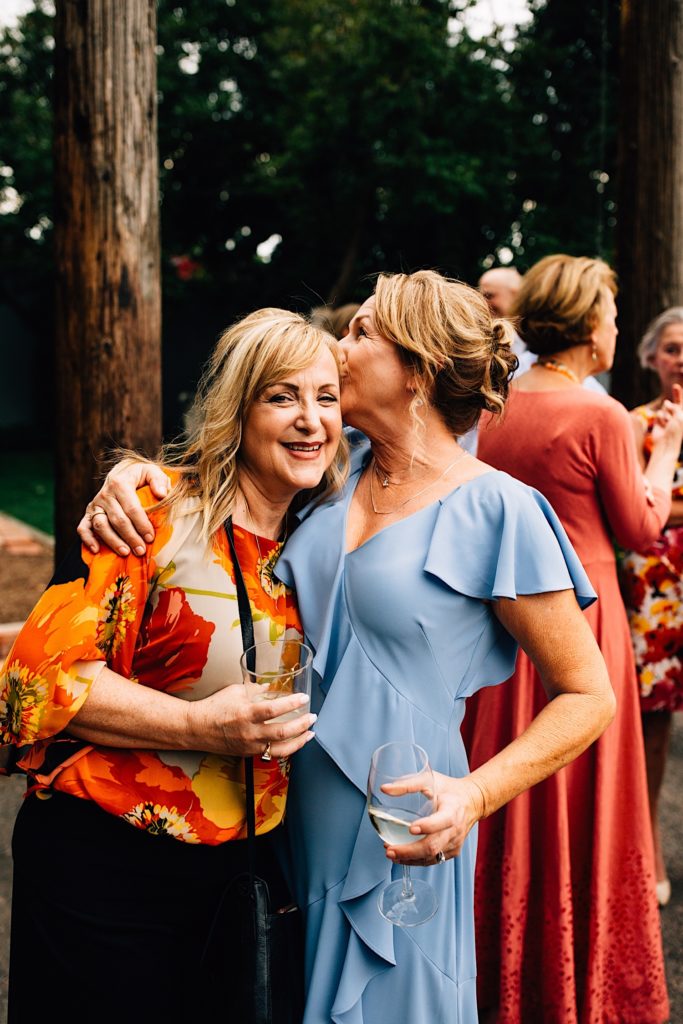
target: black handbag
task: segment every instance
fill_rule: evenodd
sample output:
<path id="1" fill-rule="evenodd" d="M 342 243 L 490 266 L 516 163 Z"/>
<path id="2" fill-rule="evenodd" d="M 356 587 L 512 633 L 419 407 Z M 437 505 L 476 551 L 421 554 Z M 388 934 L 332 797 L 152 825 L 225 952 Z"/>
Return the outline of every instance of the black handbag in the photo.
<path id="1" fill-rule="evenodd" d="M 255 824 L 253 758 L 245 758 L 248 871 L 238 876 L 226 887 L 214 920 L 203 958 L 204 969 L 218 982 L 228 968 L 237 985 L 226 992 L 226 1005 L 231 1021 L 241 1024 L 301 1024 L 304 1006 L 304 950 L 302 913 L 296 905 L 289 903 L 273 911 L 268 884 L 255 873 Z M 235 549 L 232 522 L 228 519 L 226 528 L 235 575 L 243 646 L 245 651 L 254 645 L 253 623 L 248 595 Z M 235 942 L 230 943 L 230 960 L 226 961 L 226 945 L 221 943 L 222 929 L 230 929 L 233 940 L 236 932 L 239 938 L 237 960 L 235 960 Z"/>

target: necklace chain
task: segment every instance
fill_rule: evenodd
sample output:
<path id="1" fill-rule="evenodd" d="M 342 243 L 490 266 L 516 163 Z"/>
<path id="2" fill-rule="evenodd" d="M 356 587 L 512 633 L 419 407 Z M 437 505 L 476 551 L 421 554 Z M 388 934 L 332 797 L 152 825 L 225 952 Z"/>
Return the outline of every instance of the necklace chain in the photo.
<path id="1" fill-rule="evenodd" d="M 244 495 L 242 495 L 247 513 L 251 524 L 259 558 L 258 576 L 261 587 L 265 592 L 262 575 L 265 562 L 261 551 L 258 534 L 248 501 Z M 284 537 L 282 541 L 275 541 L 281 548 L 287 540 L 287 519 L 285 515 Z M 279 610 L 280 594 L 274 599 L 276 614 L 279 614 Z M 283 587 L 283 594 L 285 592 Z"/>
<path id="2" fill-rule="evenodd" d="M 406 505 L 417 498 L 437 483 L 463 458 L 468 455 L 468 451 L 461 451 L 457 458 L 452 462 L 434 479 L 414 494 L 411 495 L 397 506 L 388 510 L 381 510 L 377 508 L 375 501 L 373 486 L 374 475 L 377 475 L 383 487 L 388 486 L 389 480 L 387 476 L 382 476 L 378 468 L 376 460 L 373 457 L 373 463 L 369 486 L 372 509 L 375 514 L 380 515 L 390 515 L 400 510 Z"/>
<path id="3" fill-rule="evenodd" d="M 580 379 L 574 371 L 569 368 L 566 364 L 554 359 L 547 359 L 543 360 L 538 360 L 537 365 L 562 375 L 568 379 L 578 384 L 581 383 Z"/>

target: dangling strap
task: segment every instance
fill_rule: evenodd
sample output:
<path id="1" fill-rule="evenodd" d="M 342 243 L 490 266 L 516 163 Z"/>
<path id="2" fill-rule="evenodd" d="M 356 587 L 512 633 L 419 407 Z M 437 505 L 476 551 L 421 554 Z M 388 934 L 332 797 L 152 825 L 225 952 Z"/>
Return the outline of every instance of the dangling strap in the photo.
<path id="1" fill-rule="evenodd" d="M 244 652 L 248 651 L 247 668 L 252 671 L 255 667 L 254 636 L 253 620 L 249 598 L 235 547 L 232 520 L 230 516 L 224 525 L 228 539 L 235 577 L 238 606 Z M 253 764 L 253 757 L 245 757 L 245 790 L 249 873 L 252 880 L 255 872 L 255 802 Z"/>

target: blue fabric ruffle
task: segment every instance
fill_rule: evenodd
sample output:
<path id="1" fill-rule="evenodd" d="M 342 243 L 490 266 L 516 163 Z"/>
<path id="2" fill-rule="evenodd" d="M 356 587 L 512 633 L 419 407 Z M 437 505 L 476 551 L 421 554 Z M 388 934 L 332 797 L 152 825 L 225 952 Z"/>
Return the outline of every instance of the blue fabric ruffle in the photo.
<path id="1" fill-rule="evenodd" d="M 469 771 L 459 729 L 464 712 L 464 697 L 483 686 L 502 682 L 513 673 L 517 646 L 498 621 L 491 602 L 499 598 L 574 588 L 582 608 L 596 597 L 554 511 L 543 497 L 505 474 L 493 471 L 466 483 L 441 500 L 381 531 L 352 553 L 345 553 L 346 514 L 368 448 L 360 447 L 353 456 L 354 472 L 343 498 L 313 510 L 292 537 L 278 563 L 277 576 L 296 588 L 306 635 L 315 652 L 313 710 L 317 711 L 316 740 L 294 757 L 287 816 L 293 889 L 307 916 L 307 1024 L 376 1024 L 377 1020 L 476 1023 L 473 882 L 476 835 L 469 835 L 460 857 L 436 868 L 418 869 L 438 891 L 439 911 L 430 922 L 405 934 L 387 923 L 377 911 L 377 894 L 400 869 L 392 868 L 366 814 L 365 795 L 370 758 L 377 746 L 392 740 L 411 740 L 425 748 L 435 771 L 461 777 Z"/>

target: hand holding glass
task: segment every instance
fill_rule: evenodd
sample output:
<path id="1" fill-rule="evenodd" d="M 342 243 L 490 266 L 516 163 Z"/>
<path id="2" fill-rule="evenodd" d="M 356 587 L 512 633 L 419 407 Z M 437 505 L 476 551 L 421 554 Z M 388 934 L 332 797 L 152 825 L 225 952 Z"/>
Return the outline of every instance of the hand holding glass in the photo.
<path id="1" fill-rule="evenodd" d="M 269 701 L 295 694 L 305 694 L 308 698 L 308 704 L 303 704 L 295 710 L 272 719 L 273 722 L 284 722 L 308 713 L 310 709 L 312 670 L 312 650 L 298 640 L 285 639 L 258 643 L 244 652 L 240 661 L 244 683 L 249 699 L 254 702 Z"/>
<path id="2" fill-rule="evenodd" d="M 412 822 L 432 814 L 436 809 L 434 781 L 426 752 L 419 746 L 410 742 L 392 742 L 379 747 L 372 756 L 368 782 L 367 803 L 370 820 L 384 842 L 393 845 L 402 845 L 425 838 L 408 831 Z M 395 926 L 410 927 L 424 923 L 434 915 L 438 906 L 436 895 L 431 885 L 419 879 L 412 879 L 408 865 L 403 865 L 403 877 L 387 886 L 379 895 L 378 902 L 380 913 Z M 417 791 L 394 796 L 383 791 L 382 787 L 387 784 L 408 781 L 420 785 Z"/>

